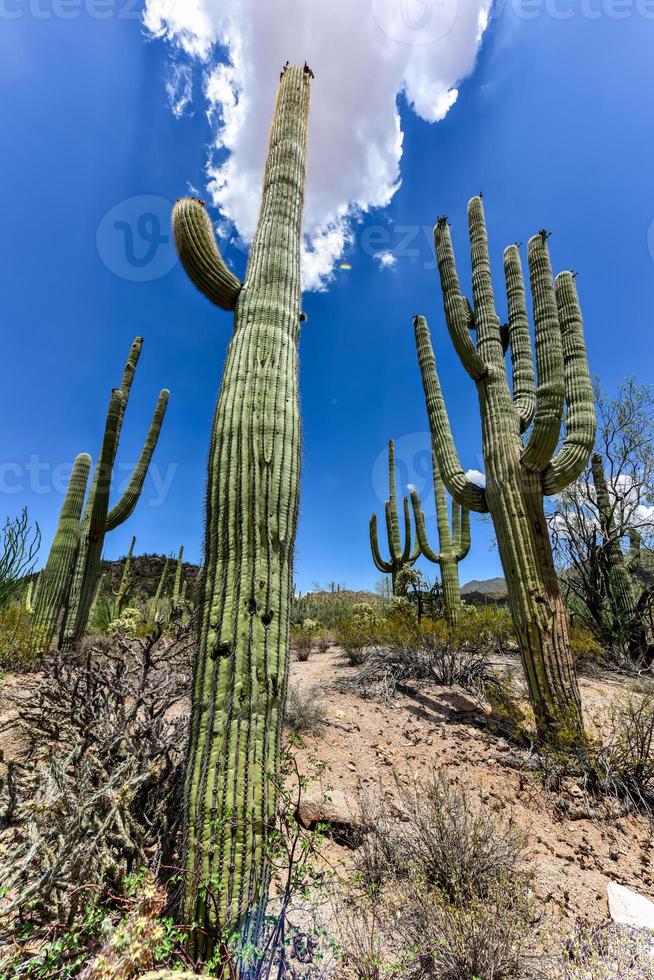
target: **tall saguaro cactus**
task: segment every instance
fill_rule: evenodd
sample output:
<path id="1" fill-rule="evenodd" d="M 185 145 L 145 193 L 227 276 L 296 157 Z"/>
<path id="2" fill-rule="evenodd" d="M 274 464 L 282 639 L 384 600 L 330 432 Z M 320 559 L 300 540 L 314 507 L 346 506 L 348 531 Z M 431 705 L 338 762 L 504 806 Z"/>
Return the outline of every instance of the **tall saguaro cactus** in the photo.
<path id="1" fill-rule="evenodd" d="M 449 625 L 454 626 L 459 622 L 462 607 L 458 569 L 459 562 L 463 561 L 469 552 L 471 544 L 470 523 L 470 511 L 453 500 L 451 510 L 452 519 L 451 528 L 448 519 L 447 504 L 445 488 L 440 472 L 435 451 L 432 447 L 433 478 L 439 547 L 439 551 L 435 552 L 429 545 L 424 516 L 417 491 L 413 488 L 411 495 L 419 547 L 421 552 L 428 561 L 438 564 L 440 568 L 443 597 L 443 608 L 445 619 Z"/>
<path id="2" fill-rule="evenodd" d="M 168 389 L 161 389 L 146 439 L 126 490 L 113 508 L 109 509 L 111 481 L 125 411 L 142 346 L 142 337 L 137 337 L 132 345 L 124 371 L 120 387 L 114 390 L 111 395 L 99 461 L 95 471 L 80 527 L 79 539 L 71 590 L 68 598 L 61 635 L 62 649 L 71 649 L 82 637 L 87 625 L 98 578 L 105 536 L 129 518 L 134 510 L 141 494 L 152 456 L 158 441 L 169 398 Z"/>
<path id="3" fill-rule="evenodd" d="M 573 667 L 566 615 L 555 571 L 544 512 L 543 496 L 557 493 L 580 475 L 590 459 L 596 428 L 593 392 L 588 367 L 581 316 L 573 274 L 564 271 L 553 281 L 545 232 L 529 241 L 528 255 L 535 324 L 537 378 L 535 382 L 523 276 L 518 246 L 511 246 L 503 253 L 510 322 L 503 330 L 496 312 L 482 199 L 472 198 L 468 208 L 472 263 L 473 308 L 461 294 L 447 219 L 440 218 L 434 234 L 448 330 L 461 362 L 477 386 L 481 414 L 486 483 L 483 489 L 466 478 L 456 450 L 437 372 L 427 324 L 423 316 L 414 319 L 416 341 L 431 430 L 443 480 L 455 500 L 472 511 L 491 512 L 507 584 L 508 598 L 538 729 L 542 737 L 557 740 L 567 733 L 583 732 L 580 697 Z M 508 345 L 511 354 L 513 386 L 511 391 L 504 357 Z M 555 455 L 565 408 L 566 435 L 561 448 Z M 532 427 L 524 443 L 520 435 Z"/>
<path id="4" fill-rule="evenodd" d="M 91 466 L 91 457 L 83 452 L 75 460 L 54 538 L 46 565 L 40 576 L 38 589 L 34 603 L 31 636 L 31 644 L 34 652 L 48 652 L 66 596 L 70 587 L 79 540 L 81 515 Z"/>
<path id="5" fill-rule="evenodd" d="M 281 734 L 287 682 L 293 555 L 298 510 L 300 443 L 298 392 L 298 342 L 301 316 L 300 297 L 301 226 L 306 168 L 306 142 L 311 76 L 309 70 L 294 65 L 283 72 L 275 106 L 264 178 L 261 210 L 243 284 L 228 271 L 216 247 L 208 214 L 200 202 L 187 198 L 176 203 L 172 223 L 181 261 L 194 284 L 217 306 L 234 312 L 234 325 L 215 416 L 209 458 L 204 571 L 199 643 L 195 666 L 186 786 L 185 866 L 189 869 L 185 916 L 200 926 L 191 938 L 192 952 L 205 960 L 212 951 L 217 930 L 236 922 L 248 939 L 257 936 L 265 908 L 270 871 L 265 847 L 276 816 L 276 775 L 280 772 Z"/>
<path id="6" fill-rule="evenodd" d="M 412 533 L 409 502 L 407 497 L 403 497 L 404 527 L 404 546 L 401 538 L 397 499 L 394 440 L 390 440 L 388 446 L 389 498 L 385 504 L 385 518 L 390 556 L 388 560 L 384 560 L 380 551 L 376 513 L 372 515 L 370 521 L 370 541 L 373 560 L 378 570 L 391 575 L 394 594 L 395 592 L 397 575 L 405 565 L 413 566 L 420 555 L 420 547 L 417 540 L 412 544 Z"/>

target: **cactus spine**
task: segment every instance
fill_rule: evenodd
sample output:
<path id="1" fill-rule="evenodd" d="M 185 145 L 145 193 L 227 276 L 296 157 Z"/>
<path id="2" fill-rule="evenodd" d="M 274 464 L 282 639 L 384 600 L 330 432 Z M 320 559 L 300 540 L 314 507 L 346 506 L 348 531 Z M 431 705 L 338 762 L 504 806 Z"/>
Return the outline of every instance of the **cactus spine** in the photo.
<path id="1" fill-rule="evenodd" d="M 142 346 L 142 337 L 137 337 L 132 346 L 124 371 L 120 387 L 112 392 L 107 417 L 99 462 L 96 468 L 81 524 L 72 584 L 61 634 L 62 649 L 70 649 L 82 638 L 89 619 L 90 610 L 99 574 L 102 551 L 106 534 L 120 525 L 131 516 L 140 496 L 154 450 L 158 440 L 169 397 L 168 389 L 161 390 L 144 445 L 125 492 L 114 507 L 109 511 L 111 479 L 126 407 Z"/>
<path id="2" fill-rule="evenodd" d="M 388 446 L 389 498 L 385 504 L 385 519 L 390 559 L 383 560 L 379 544 L 378 527 L 376 513 L 371 516 L 369 529 L 371 549 L 374 563 L 379 571 L 391 575 L 393 592 L 395 593 L 398 573 L 405 566 L 413 567 L 420 554 L 420 547 L 417 540 L 412 544 L 412 533 L 409 502 L 406 495 L 403 499 L 404 529 L 404 546 L 401 538 L 397 499 L 394 440 L 390 440 Z"/>
<path id="3" fill-rule="evenodd" d="M 185 198 L 174 206 L 173 227 L 181 260 L 194 284 L 216 305 L 234 312 L 234 327 L 215 416 L 209 458 L 204 571 L 199 646 L 196 659 L 186 783 L 185 867 L 189 870 L 185 917 L 201 926 L 191 937 L 191 953 L 207 960 L 215 943 L 215 928 L 237 923 L 247 938 L 257 937 L 265 909 L 270 871 L 265 845 L 275 821 L 282 724 L 287 681 L 293 553 L 298 510 L 300 437 L 297 377 L 300 319 L 300 259 L 310 72 L 296 65 L 283 72 L 273 117 L 260 214 L 243 285 L 228 271 L 214 243 L 210 219 L 200 202 Z M 213 902 L 201 884 L 212 882 Z"/>
<path id="4" fill-rule="evenodd" d="M 113 591 L 114 600 L 112 614 L 114 620 L 120 616 L 125 605 L 131 585 L 131 563 L 136 540 L 135 536 L 132 536 L 130 546 L 124 564 L 119 585 L 117 590 Z M 91 613 L 88 620 L 92 621 Z"/>
<path id="5" fill-rule="evenodd" d="M 445 488 L 439 469 L 435 451 L 432 446 L 433 477 L 439 547 L 439 552 L 434 552 L 428 541 L 424 516 L 417 491 L 413 489 L 411 493 L 418 542 L 421 552 L 428 561 L 438 564 L 440 568 L 443 597 L 443 606 L 444 616 L 449 626 L 455 626 L 459 621 L 462 607 L 458 569 L 458 564 L 468 555 L 471 543 L 469 510 L 452 499 L 451 516 L 451 529 L 448 518 Z"/>
<path id="6" fill-rule="evenodd" d="M 502 331 L 495 306 L 486 229 L 481 197 L 471 199 L 468 212 L 471 245 L 474 312 L 461 294 L 447 219 L 440 218 L 434 234 L 448 330 L 460 359 L 477 386 L 481 414 L 486 487 L 478 487 L 465 476 L 456 450 L 437 372 L 427 324 L 423 316 L 414 319 L 418 355 L 432 434 L 442 476 L 454 499 L 471 510 L 491 513 L 507 584 L 509 604 L 519 644 L 539 735 L 557 741 L 562 731 L 583 733 L 580 697 L 572 663 L 566 615 L 555 571 L 544 512 L 543 495 L 556 494 L 581 474 L 588 462 L 594 441 L 596 425 L 593 393 L 583 335 L 582 321 L 573 275 L 564 271 L 553 281 L 545 232 L 530 240 L 528 253 L 534 311 L 538 384 L 535 380 L 519 247 L 509 246 L 503 255 L 509 310 L 509 326 Z M 566 436 L 559 452 L 554 456 L 566 405 Z M 509 386 L 505 357 L 506 346 L 511 351 L 513 390 Z M 524 445 L 521 436 L 534 423 Z"/>
<path id="7" fill-rule="evenodd" d="M 34 606 L 31 640 L 33 651 L 40 653 L 48 653 L 62 608 L 70 586 L 79 539 L 80 521 L 91 465 L 91 457 L 83 452 L 75 460 L 55 535 L 45 568 L 41 574 Z"/>

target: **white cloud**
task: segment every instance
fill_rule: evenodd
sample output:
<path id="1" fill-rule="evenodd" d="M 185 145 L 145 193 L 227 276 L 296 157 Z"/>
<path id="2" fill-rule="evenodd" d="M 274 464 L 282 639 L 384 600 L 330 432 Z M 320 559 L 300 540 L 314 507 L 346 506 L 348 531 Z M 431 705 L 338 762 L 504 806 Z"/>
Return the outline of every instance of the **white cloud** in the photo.
<path id="1" fill-rule="evenodd" d="M 306 245 L 303 264 L 304 286 L 308 289 L 325 288 L 335 263 L 352 237 L 352 223 L 368 210 L 388 205 L 399 185 L 403 137 L 396 97 L 403 92 L 416 114 L 432 123 L 443 118 L 457 99 L 457 83 L 472 71 L 492 0 L 339 0 L 162 0 L 145 0 L 144 25 L 154 35 L 174 44 L 179 59 L 198 59 L 205 69 L 204 96 L 214 127 L 215 151 L 209 165 L 211 199 L 245 242 L 250 241 L 255 228 L 270 119 L 279 72 L 286 60 L 303 63 L 306 58 L 316 74 L 312 97 L 309 168 L 305 217 Z M 217 62 L 216 51 L 222 51 L 222 63 Z"/>
<path id="2" fill-rule="evenodd" d="M 193 95 L 192 71 L 189 65 L 176 61 L 172 65 L 166 85 L 166 90 L 173 114 L 178 118 L 184 115 L 191 104 Z"/>
<path id="3" fill-rule="evenodd" d="M 397 263 L 397 259 L 391 250 L 385 250 L 374 253 L 373 257 L 379 264 L 382 269 L 393 269 Z"/>
<path id="4" fill-rule="evenodd" d="M 485 474 L 478 470 L 474 469 L 469 469 L 465 474 L 468 480 L 480 487 L 485 488 L 486 484 L 486 478 Z"/>

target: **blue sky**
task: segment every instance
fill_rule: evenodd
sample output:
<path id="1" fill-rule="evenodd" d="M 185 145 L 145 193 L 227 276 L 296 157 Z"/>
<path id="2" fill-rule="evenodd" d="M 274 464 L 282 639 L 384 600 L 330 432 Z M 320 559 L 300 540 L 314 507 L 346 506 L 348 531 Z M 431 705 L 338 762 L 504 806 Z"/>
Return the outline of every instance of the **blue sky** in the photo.
<path id="1" fill-rule="evenodd" d="M 449 214 L 462 277 L 468 279 L 465 215 L 467 198 L 483 189 L 495 265 L 498 305 L 503 308 L 500 273 L 503 246 L 549 228 L 554 267 L 578 270 L 591 367 L 610 391 L 630 372 L 650 383 L 654 222 L 654 58 L 654 22 L 643 3 L 617 5 L 608 1 L 544 2 L 537 17 L 517 17 L 512 2 L 500 4 L 486 31 L 475 70 L 460 86 L 458 100 L 442 122 L 428 124 L 399 100 L 404 138 L 400 187 L 389 206 L 365 214 L 347 256 L 352 271 L 338 271 L 328 290 L 304 296 L 309 319 L 300 342 L 304 461 L 296 579 L 303 591 L 316 580 L 366 588 L 379 578 L 368 551 L 368 521 L 372 510 L 382 511 L 385 490 L 380 456 L 390 435 L 398 441 L 403 481 L 423 487 L 427 424 L 413 341 L 411 315 L 423 311 L 430 320 L 455 435 L 465 467 L 482 468 L 475 388 L 458 365 L 445 330 L 429 230 L 438 214 Z M 82 450 L 97 455 L 107 403 L 134 334 L 146 338 L 122 435 L 119 463 L 136 459 L 160 387 L 171 388 L 170 406 L 155 459 L 156 470 L 132 519 L 106 539 L 106 557 L 123 555 L 134 532 L 138 551 L 174 552 L 184 542 L 189 560 L 201 559 L 206 451 L 232 319 L 197 294 L 174 259 L 167 226 L 168 205 L 190 185 L 203 190 L 212 127 L 200 105 L 178 118 L 171 111 L 164 87 L 171 73 L 171 46 L 147 36 L 137 16 L 90 16 L 84 4 L 70 20 L 46 0 L 6 0 L 0 11 L 0 125 L 5 149 L 0 158 L 5 233 L 0 275 L 4 328 L 0 512 L 11 515 L 26 504 L 49 545 L 61 502 L 62 469 Z M 114 219 L 130 223 L 140 209 L 154 213 L 160 225 L 145 225 L 155 257 L 144 272 L 127 262 L 112 231 Z M 473 518 L 473 548 L 461 571 L 463 581 L 501 574 L 489 527 Z M 382 248 L 395 252 L 395 266 L 384 270 L 371 253 Z M 226 255 L 239 272 L 244 268 L 245 253 L 230 245 Z M 189 62 L 195 89 L 200 87 L 201 66 Z M 570 9 L 571 18 L 551 15 Z"/>

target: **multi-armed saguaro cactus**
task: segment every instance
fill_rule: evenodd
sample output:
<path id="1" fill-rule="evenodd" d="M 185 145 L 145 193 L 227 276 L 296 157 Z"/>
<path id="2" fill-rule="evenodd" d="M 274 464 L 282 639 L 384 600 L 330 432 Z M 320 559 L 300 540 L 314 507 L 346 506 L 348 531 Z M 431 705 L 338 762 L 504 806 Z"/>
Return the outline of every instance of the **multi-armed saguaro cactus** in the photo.
<path id="1" fill-rule="evenodd" d="M 154 450 L 158 440 L 169 397 L 168 389 L 161 390 L 144 445 L 125 492 L 114 507 L 109 511 L 111 479 L 126 407 L 136 367 L 142 347 L 142 337 L 137 337 L 132 346 L 124 371 L 120 387 L 112 391 L 99 462 L 95 470 L 90 491 L 80 526 L 79 539 L 71 590 L 67 602 L 61 636 L 62 649 L 69 649 L 81 639 L 87 625 L 100 567 L 101 556 L 106 534 L 120 525 L 131 516 L 140 496 Z"/>
<path id="2" fill-rule="evenodd" d="M 438 564 L 440 568 L 443 598 L 443 610 L 446 621 L 452 626 L 458 623 L 461 611 L 461 602 L 458 565 L 468 554 L 471 545 L 470 522 L 470 511 L 453 500 L 451 511 L 452 517 L 451 530 L 448 518 L 445 488 L 440 472 L 435 451 L 432 447 L 433 478 L 439 546 L 439 552 L 434 552 L 428 541 L 424 516 L 417 491 L 413 488 L 411 495 L 419 547 L 421 552 L 428 561 Z"/>
<path id="3" fill-rule="evenodd" d="M 118 589 L 113 591 L 113 595 L 114 599 L 112 611 L 112 618 L 117 619 L 121 614 L 126 602 L 131 586 L 131 564 L 136 540 L 136 536 L 132 536 L 130 546 L 124 564 Z"/>
<path id="4" fill-rule="evenodd" d="M 32 649 L 36 652 L 48 652 L 64 604 L 70 588 L 79 540 L 81 516 L 91 464 L 91 457 L 83 452 L 75 460 L 50 553 L 45 567 L 40 576 L 38 589 L 34 602 L 31 636 Z"/>
<path id="5" fill-rule="evenodd" d="M 234 327 L 215 416 L 209 459 L 205 551 L 199 647 L 196 660 L 186 783 L 185 865 L 189 870 L 185 915 L 200 926 L 191 939 L 192 951 L 206 960 L 216 941 L 216 930 L 237 923 L 246 937 L 256 936 L 265 910 L 269 878 L 266 843 L 275 822 L 283 711 L 286 693 L 293 555 L 298 509 L 300 442 L 298 394 L 298 340 L 301 320 L 300 291 L 301 224 L 305 181 L 307 120 L 310 96 L 310 70 L 295 66 L 283 71 L 273 118 L 260 215 L 243 284 L 226 267 L 215 245 L 210 218 L 200 202 L 185 198 L 174 206 L 173 227 L 182 264 L 197 287 L 220 308 L 234 311 Z"/>
<path id="6" fill-rule="evenodd" d="M 384 560 L 381 554 L 378 535 L 377 516 L 373 514 L 370 520 L 370 541 L 373 560 L 379 571 L 391 575 L 393 589 L 395 593 L 397 576 L 404 565 L 413 566 L 420 555 L 420 547 L 417 540 L 412 545 L 412 533 L 409 502 L 406 495 L 403 500 L 404 522 L 404 547 L 402 544 L 398 512 L 396 482 L 394 442 L 390 439 L 388 447 L 389 485 L 389 498 L 385 504 L 385 518 L 390 556 L 388 561 Z"/>
<path id="7" fill-rule="evenodd" d="M 593 391 L 588 368 L 581 316 L 573 274 L 564 271 L 553 281 L 545 232 L 540 233 L 529 241 L 528 254 L 534 312 L 538 382 L 536 386 L 519 247 L 511 245 L 503 254 L 510 322 L 503 329 L 496 311 L 482 201 L 479 197 L 471 199 L 468 210 L 472 260 L 473 308 L 461 294 L 447 219 L 440 218 L 434 234 L 448 330 L 463 365 L 478 387 L 487 486 L 483 489 L 466 478 L 456 451 L 436 369 L 428 327 L 423 316 L 414 320 L 417 347 L 431 430 L 443 480 L 455 500 L 472 511 L 491 512 L 507 584 L 509 604 L 519 644 L 537 726 L 542 736 L 556 740 L 564 727 L 568 733 L 583 732 L 580 698 L 572 662 L 566 615 L 554 567 L 542 497 L 559 492 L 584 471 L 593 448 L 596 424 Z M 509 386 L 504 352 L 511 347 L 513 390 Z M 566 435 L 562 446 L 555 456 L 565 406 Z M 520 438 L 534 422 L 525 444 Z"/>

